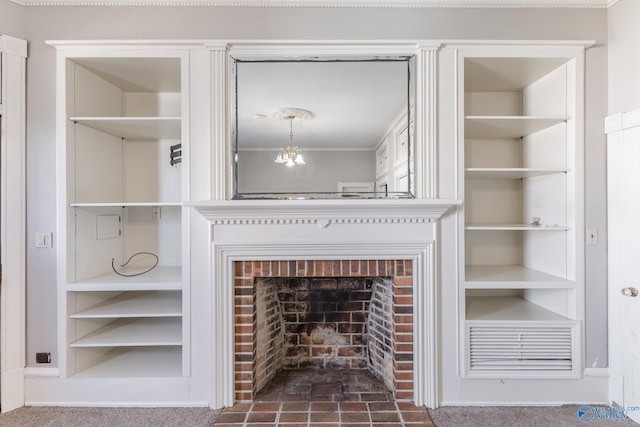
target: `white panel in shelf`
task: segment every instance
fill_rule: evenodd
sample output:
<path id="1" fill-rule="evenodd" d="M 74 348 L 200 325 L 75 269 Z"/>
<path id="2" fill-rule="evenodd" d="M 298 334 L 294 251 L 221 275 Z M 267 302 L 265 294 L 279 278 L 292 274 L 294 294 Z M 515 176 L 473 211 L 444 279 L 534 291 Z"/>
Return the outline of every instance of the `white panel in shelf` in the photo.
<path id="1" fill-rule="evenodd" d="M 523 168 L 468 168 L 464 170 L 466 178 L 471 179 L 521 179 L 553 174 L 567 173 L 569 169 L 545 169 Z"/>
<path id="2" fill-rule="evenodd" d="M 567 116 L 557 117 L 503 116 L 467 116 L 465 119 L 465 138 L 519 138 L 554 126 L 568 120 Z"/>
<path id="3" fill-rule="evenodd" d="M 181 134 L 181 117 L 70 117 L 70 120 L 124 139 L 137 139 L 141 140 L 150 139 L 179 139 Z"/>
<path id="4" fill-rule="evenodd" d="M 144 347 L 142 348 L 122 348 L 112 349 L 93 362 L 91 366 L 75 374 L 73 378 L 110 378 L 133 377 L 170 377 L 182 375 L 182 347 Z M 89 349 L 78 349 L 75 351 L 92 351 Z"/>
<path id="5" fill-rule="evenodd" d="M 117 214 L 112 214 L 108 215 L 96 215 L 96 237 L 98 240 L 119 238 L 121 234 L 121 215 Z"/>
<path id="6" fill-rule="evenodd" d="M 181 318 L 171 318 L 164 318 L 121 319 L 113 321 L 89 334 L 71 343 L 70 346 L 75 348 L 80 347 L 115 347 L 138 346 L 180 346 L 182 342 L 181 335 Z"/>
<path id="7" fill-rule="evenodd" d="M 180 317 L 182 314 L 182 302 L 180 292 L 164 291 L 152 291 L 148 292 L 124 292 L 124 293 L 71 315 L 70 318 L 125 318 L 148 317 Z"/>
<path id="8" fill-rule="evenodd" d="M 514 287 L 518 284 L 522 286 L 529 286 L 533 283 L 539 287 L 546 286 L 569 288 L 574 287 L 576 283 L 561 277 L 548 274 L 541 271 L 535 270 L 518 265 L 473 265 L 466 267 L 465 277 L 467 282 L 474 282 L 467 285 L 474 285 L 478 287 L 498 287 L 501 282 L 507 286 Z"/>
<path id="9" fill-rule="evenodd" d="M 149 272 L 138 276 L 128 277 L 119 276 L 113 272 L 109 272 L 89 279 L 68 284 L 67 291 L 98 291 L 157 290 L 180 290 L 182 287 L 182 274 L 181 267 L 157 267 Z M 127 268 L 123 268 L 118 271 L 130 274 L 136 271 L 138 272 L 144 268 L 131 269 Z"/>
<path id="10" fill-rule="evenodd" d="M 500 296 L 475 296 L 466 298 L 466 320 L 473 320 L 510 321 L 558 321 L 567 320 L 566 318 L 535 304 L 518 297 Z"/>

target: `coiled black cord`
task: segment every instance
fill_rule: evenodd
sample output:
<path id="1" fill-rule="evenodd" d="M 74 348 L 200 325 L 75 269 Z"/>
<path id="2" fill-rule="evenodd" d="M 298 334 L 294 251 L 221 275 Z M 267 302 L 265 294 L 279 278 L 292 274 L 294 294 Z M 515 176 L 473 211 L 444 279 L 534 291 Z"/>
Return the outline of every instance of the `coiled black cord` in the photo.
<path id="1" fill-rule="evenodd" d="M 156 260 L 153 266 L 142 272 L 133 274 L 124 274 L 117 271 L 114 264 L 116 258 L 112 258 L 112 263 L 111 263 L 113 271 L 117 274 L 124 277 L 133 277 L 141 275 L 149 272 L 155 268 L 158 265 L 159 259 L 157 255 L 153 253 L 147 252 L 139 252 L 134 254 L 123 264 L 119 267 L 124 267 L 135 257 L 139 255 L 149 255 L 154 256 Z"/>

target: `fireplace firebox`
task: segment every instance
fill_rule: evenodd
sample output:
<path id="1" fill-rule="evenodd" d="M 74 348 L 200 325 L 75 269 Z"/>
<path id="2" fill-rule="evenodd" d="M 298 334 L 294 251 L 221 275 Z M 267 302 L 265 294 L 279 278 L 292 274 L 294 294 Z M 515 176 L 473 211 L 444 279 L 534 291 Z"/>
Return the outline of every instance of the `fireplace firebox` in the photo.
<path id="1" fill-rule="evenodd" d="M 234 267 L 235 401 L 250 401 L 281 369 L 320 368 L 368 369 L 400 400 L 413 400 L 413 268 L 411 260 L 330 260 L 314 261 L 297 260 L 293 261 L 236 261 Z"/>

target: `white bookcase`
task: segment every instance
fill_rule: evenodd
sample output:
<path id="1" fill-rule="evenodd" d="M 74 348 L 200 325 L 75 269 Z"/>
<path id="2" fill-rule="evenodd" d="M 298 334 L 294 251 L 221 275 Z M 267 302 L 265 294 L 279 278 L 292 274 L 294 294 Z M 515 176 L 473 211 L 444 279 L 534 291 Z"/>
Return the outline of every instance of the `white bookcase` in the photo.
<path id="1" fill-rule="evenodd" d="M 581 323 L 584 318 L 583 203 L 583 44 L 542 46 L 469 46 L 458 51 L 458 132 L 461 157 L 460 184 L 465 204 L 460 211 L 460 305 L 462 316 L 461 349 L 461 371 L 463 376 L 486 378 L 521 377 L 527 378 L 580 376 L 582 369 Z"/>
<path id="2" fill-rule="evenodd" d="M 182 268 L 186 237 L 182 206 L 184 198 L 185 165 L 177 161 L 187 146 L 185 138 L 185 79 L 186 60 L 182 51 L 149 48 L 144 50 L 90 49 L 67 53 L 59 63 L 59 72 L 64 75 L 64 82 L 60 81 L 59 95 L 64 98 L 64 116 L 59 116 L 63 134 L 59 158 L 62 180 L 58 197 L 65 210 L 60 225 L 62 270 L 60 277 L 61 308 L 65 313 L 60 352 L 66 376 L 82 378 L 176 377 L 184 375 L 188 349 L 182 337 L 189 336 L 187 309 Z"/>

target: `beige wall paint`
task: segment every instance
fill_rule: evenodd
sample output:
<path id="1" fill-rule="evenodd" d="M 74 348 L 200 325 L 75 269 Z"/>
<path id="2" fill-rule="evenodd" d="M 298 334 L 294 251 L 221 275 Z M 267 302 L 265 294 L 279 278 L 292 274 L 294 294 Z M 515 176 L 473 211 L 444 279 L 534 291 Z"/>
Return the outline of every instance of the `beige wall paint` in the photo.
<path id="1" fill-rule="evenodd" d="M 608 82 L 609 94 L 608 113 L 612 114 L 629 111 L 640 108 L 640 25 L 640 0 L 620 0 L 608 9 L 608 38 L 609 60 L 609 73 Z"/>
<path id="2" fill-rule="evenodd" d="M 8 0 L 0 0 L 0 34 L 3 34 L 25 39 L 26 35 L 26 12 L 25 8 Z"/>
<path id="3" fill-rule="evenodd" d="M 51 351 L 57 364 L 56 341 L 56 254 L 54 249 L 36 249 L 33 244 L 35 231 L 55 231 L 55 50 L 43 42 L 49 39 L 172 39 L 217 38 L 246 39 L 347 39 L 351 40 L 420 39 L 591 39 L 598 43 L 587 52 L 587 103 L 586 114 L 587 226 L 598 228 L 602 237 L 606 234 L 605 141 L 601 124 L 606 112 L 606 64 L 607 12 L 603 9 L 428 9 L 298 8 L 147 7 L 82 8 L 70 7 L 30 7 L 26 9 L 27 36 L 31 44 L 28 79 L 28 231 L 28 319 L 27 344 L 28 366 L 35 366 L 35 351 Z M 601 245 L 587 249 L 587 367 L 597 359 L 597 367 L 607 366 L 606 310 L 606 247 L 601 237 Z M 454 339 L 445 339 L 444 355 L 455 351 Z M 455 284 L 443 284 L 443 292 L 453 292 Z"/>

